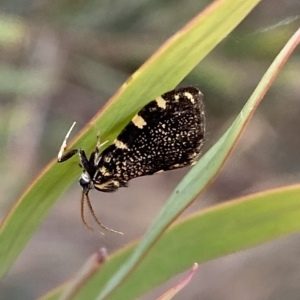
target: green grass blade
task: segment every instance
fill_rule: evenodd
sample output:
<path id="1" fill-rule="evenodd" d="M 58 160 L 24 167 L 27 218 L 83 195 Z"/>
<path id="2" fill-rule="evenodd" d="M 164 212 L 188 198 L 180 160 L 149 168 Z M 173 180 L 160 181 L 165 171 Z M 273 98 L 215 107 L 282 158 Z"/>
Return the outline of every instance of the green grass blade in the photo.
<path id="1" fill-rule="evenodd" d="M 155 55 L 144 64 L 121 88 L 106 106 L 84 129 L 76 140 L 76 145 L 84 146 L 88 150 L 92 149 L 95 144 L 94 124 L 96 123 L 102 135 L 103 140 L 112 140 L 131 117 L 136 110 L 155 97 L 175 87 L 199 62 L 206 55 L 225 37 L 234 29 L 260 0 L 221 0 L 215 2 L 187 25 L 162 46 Z M 21 196 L 5 218 L 0 229 L 0 277 L 8 270 L 27 243 L 59 196 L 66 190 L 78 175 L 80 171 L 69 162 L 59 166 L 53 160 Z"/>
<path id="2" fill-rule="evenodd" d="M 109 297 L 110 300 L 125 299 L 122 295 L 126 295 L 126 299 L 133 299 L 137 297 L 130 291 L 137 289 L 135 286 L 143 286 L 148 279 L 146 274 L 151 273 L 156 286 L 178 273 L 183 271 L 195 261 L 199 263 L 221 256 L 254 246 L 273 239 L 280 236 L 298 231 L 300 228 L 299 220 L 300 210 L 299 186 L 297 186 L 283 191 L 277 190 L 248 197 L 246 201 L 238 201 L 231 203 L 222 205 L 215 209 L 211 209 L 207 211 L 196 220 L 192 218 L 186 224 L 176 226 L 177 229 L 172 236 L 167 235 L 161 244 L 160 240 L 154 250 L 153 257 L 150 251 L 150 257 L 145 259 L 148 264 L 148 269 L 143 269 L 142 271 L 138 268 L 125 284 L 119 287 L 116 292 Z M 169 251 L 168 247 L 174 243 L 177 248 Z M 162 275 L 158 274 L 164 269 L 167 274 Z M 80 299 L 80 295 L 75 299 Z M 157 267 L 159 264 L 159 272 Z"/>
<path id="3" fill-rule="evenodd" d="M 300 41 L 300 28 L 285 46 L 276 58 L 265 74 L 257 87 L 234 122 L 217 143 L 209 150 L 189 173 L 184 178 L 172 194 L 141 242 L 128 260 L 113 277 L 107 283 L 97 299 L 100 300 L 105 298 L 113 292 L 129 275 L 137 266 L 152 246 L 172 222 L 187 206 L 191 204 L 197 195 L 204 190 L 216 175 L 229 155 L 242 132 L 250 120 L 256 108 L 288 58 Z M 82 288 L 87 292 L 86 287 Z"/>
<path id="4" fill-rule="evenodd" d="M 109 299 L 114 300 L 135 299 L 156 287 L 175 275 L 189 268 L 194 262 L 203 263 L 216 258 L 261 244 L 300 230 L 300 185 L 295 185 L 254 194 L 210 208 L 184 220 L 172 227 L 166 232 L 131 276 Z M 79 294 L 76 299 L 92 299 L 96 296 L 94 290 L 102 287 L 104 282 L 114 273 L 118 266 L 123 264 L 137 245 L 134 244 L 111 256 L 109 260 L 102 266 L 102 271 L 88 283 L 86 291 Z M 42 298 L 39 300 L 58 300 L 63 291 L 63 285 Z"/>

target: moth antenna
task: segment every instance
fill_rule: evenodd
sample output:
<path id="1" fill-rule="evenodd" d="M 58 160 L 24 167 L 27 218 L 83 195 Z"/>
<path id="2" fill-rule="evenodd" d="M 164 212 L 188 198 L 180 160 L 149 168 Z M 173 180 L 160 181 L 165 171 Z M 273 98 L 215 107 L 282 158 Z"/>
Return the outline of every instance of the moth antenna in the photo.
<path id="1" fill-rule="evenodd" d="M 59 152 L 57 157 L 58 161 L 62 161 L 61 160 L 65 151 L 67 147 L 67 140 L 69 137 L 71 132 L 76 124 L 76 122 L 73 122 L 72 126 L 71 127 L 67 133 L 60 148 Z"/>
<path id="2" fill-rule="evenodd" d="M 83 206 L 85 199 L 86 201 L 94 219 L 103 229 L 104 227 L 104 229 L 117 234 L 123 235 L 123 233 L 112 229 L 108 227 L 107 227 L 103 224 L 102 223 L 98 218 L 95 213 L 91 204 L 88 194 L 84 194 L 83 192 L 82 203 L 82 214 L 83 212 Z M 89 228 L 91 228 L 86 222 L 84 219 L 83 214 L 82 215 L 84 224 Z"/>
<path id="3" fill-rule="evenodd" d="M 84 204 L 87 196 L 83 191 L 81 201 L 81 217 L 82 221 L 87 228 L 91 230 L 95 230 L 86 222 L 84 215 Z"/>

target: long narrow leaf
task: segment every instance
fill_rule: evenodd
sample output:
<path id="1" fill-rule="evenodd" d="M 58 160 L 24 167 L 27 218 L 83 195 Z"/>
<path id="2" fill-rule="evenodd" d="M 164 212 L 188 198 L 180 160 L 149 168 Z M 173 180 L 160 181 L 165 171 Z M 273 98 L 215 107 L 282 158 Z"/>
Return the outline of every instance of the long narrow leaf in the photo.
<path id="1" fill-rule="evenodd" d="M 173 226 L 165 233 L 146 258 L 138 267 L 126 283 L 120 287 L 116 293 L 108 299 L 112 300 L 134 299 L 153 289 L 167 280 L 185 270 L 195 261 L 200 264 L 216 258 L 261 244 L 300 230 L 300 184 L 253 194 L 201 211 Z M 95 294 L 93 289 L 98 289 L 97 285 L 101 284 L 109 277 L 125 262 L 137 246 L 136 243 L 111 256 L 109 260 L 102 267 L 102 271 L 89 284 L 89 289 L 79 295 L 83 299 L 92 299 Z M 64 285 L 42 297 L 40 300 L 58 300 L 64 289 Z"/>
<path id="2" fill-rule="evenodd" d="M 100 300 L 105 298 L 115 290 L 137 266 L 152 246 L 172 222 L 195 198 L 199 193 L 205 189 L 218 172 L 236 143 L 239 137 L 250 120 L 255 110 L 292 52 L 300 42 L 300 28 L 288 42 L 276 58 L 265 74 L 257 87 L 232 125 L 221 138 L 206 154 L 185 177 L 174 191 L 139 245 L 133 254 L 114 276 L 107 283 L 97 299 Z M 85 291 L 88 285 L 82 288 Z"/>
<path id="3" fill-rule="evenodd" d="M 126 123 L 136 110 L 155 97 L 173 88 L 225 37 L 234 29 L 260 0 L 220 0 L 215 2 L 188 24 L 161 47 L 154 56 L 145 63 L 120 89 L 104 108 L 84 129 L 76 140 L 76 145 L 84 146 L 88 151 L 95 146 L 94 122 L 100 130 L 103 140 L 112 140 Z M 1 225 L 0 232 L 0 277 L 8 270 L 27 243 L 59 196 L 66 190 L 78 175 L 78 169 L 69 162 L 59 166 L 53 160 L 21 196 L 9 212 Z"/>

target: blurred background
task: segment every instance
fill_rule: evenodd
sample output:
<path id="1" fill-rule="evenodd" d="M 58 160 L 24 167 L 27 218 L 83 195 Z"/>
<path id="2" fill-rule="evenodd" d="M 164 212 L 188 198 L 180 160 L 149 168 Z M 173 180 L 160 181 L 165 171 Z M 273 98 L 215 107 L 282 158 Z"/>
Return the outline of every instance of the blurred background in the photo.
<path id="1" fill-rule="evenodd" d="M 133 0 L 129 1 L 65 0 L 55 1 L 5 0 L 0 3 L 0 122 L 1 180 L 0 213 L 1 220 L 22 191 L 57 154 L 63 138 L 73 121 L 77 122 L 74 134 L 86 124 L 129 76 L 168 38 L 212 1 L 189 0 Z M 77 183 L 60 199 L 0 285 L 0 299 L 34 299 L 71 277 L 98 247 L 106 247 L 109 253 L 142 236 L 165 201 L 188 169 L 180 170 L 134 180 L 128 189 L 120 189 L 117 193 L 109 194 L 94 192 L 90 194 L 96 213 L 107 226 L 122 231 L 126 235 L 92 233 L 84 227 L 80 219 L 79 203 L 81 190 Z M 300 53 L 299 48 L 292 56 L 268 93 L 228 161 L 211 187 L 189 208 L 185 214 L 252 192 L 300 182 L 299 138 L 300 118 Z M 300 25 L 300 0 L 266 0 L 257 6 L 245 21 L 231 34 L 182 82 L 181 86 L 193 85 L 199 88 L 205 96 L 208 126 L 206 150 L 210 148 L 232 122 L 281 48 Z M 174 299 L 229 300 L 300 299 L 300 234 L 295 234 L 264 245 L 209 262 L 200 266 L 191 284 Z M 171 281 L 140 299 L 153 299 L 175 283 Z"/>

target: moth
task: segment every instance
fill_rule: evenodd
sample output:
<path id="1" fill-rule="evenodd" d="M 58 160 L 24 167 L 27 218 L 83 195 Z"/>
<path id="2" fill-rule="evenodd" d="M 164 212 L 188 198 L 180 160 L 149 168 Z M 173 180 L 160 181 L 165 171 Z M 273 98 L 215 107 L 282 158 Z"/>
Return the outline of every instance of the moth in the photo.
<path id="1" fill-rule="evenodd" d="M 186 87 L 170 91 L 158 97 L 146 105 L 135 115 L 110 146 L 101 152 L 100 149 L 102 145 L 98 136 L 95 149 L 88 158 L 84 150 L 80 148 L 67 151 L 67 140 L 75 124 L 69 130 L 61 146 L 57 159 L 59 163 L 66 161 L 76 154 L 79 154 L 80 165 L 83 171 L 78 182 L 82 188 L 81 207 L 81 217 L 84 224 L 89 228 L 91 228 L 84 219 L 84 205 L 86 201 L 95 221 L 105 229 L 117 233 L 121 233 L 103 225 L 94 212 L 88 195 L 90 190 L 94 189 L 104 192 L 112 192 L 121 187 L 127 187 L 130 179 L 176 169 L 195 164 L 200 156 L 205 136 L 205 113 L 202 93 L 196 87 Z"/>

